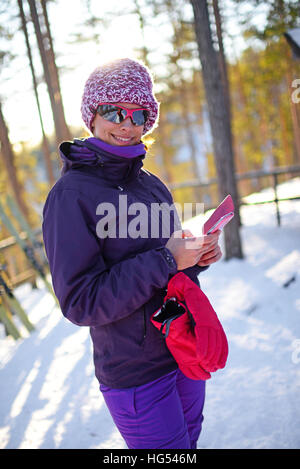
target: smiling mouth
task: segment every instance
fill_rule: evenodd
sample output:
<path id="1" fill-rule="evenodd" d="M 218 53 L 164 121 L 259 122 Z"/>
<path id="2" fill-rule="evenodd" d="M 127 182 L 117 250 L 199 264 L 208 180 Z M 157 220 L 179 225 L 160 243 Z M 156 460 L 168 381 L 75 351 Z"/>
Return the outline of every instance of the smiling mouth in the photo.
<path id="1" fill-rule="evenodd" d="M 117 136 L 113 134 L 112 135 L 114 138 L 115 139 L 119 142 L 124 143 L 129 143 L 132 139 L 132 137 L 125 137 L 127 138 L 123 137 Z"/>

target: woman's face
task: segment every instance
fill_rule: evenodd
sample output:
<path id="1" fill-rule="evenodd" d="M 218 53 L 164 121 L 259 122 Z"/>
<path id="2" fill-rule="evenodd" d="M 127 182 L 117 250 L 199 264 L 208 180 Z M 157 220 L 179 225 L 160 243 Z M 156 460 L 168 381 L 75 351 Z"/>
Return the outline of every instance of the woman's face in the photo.
<path id="1" fill-rule="evenodd" d="M 97 113 L 92 123 L 93 133 L 94 136 L 109 144 L 114 145 L 122 146 L 135 145 L 140 143 L 143 132 L 144 125 L 139 126 L 135 126 L 132 122 L 130 118 L 127 118 L 120 123 L 121 124 L 116 124 L 106 120 Z M 122 106 L 129 109 L 134 109 L 138 107 L 136 104 L 119 102 L 114 104 Z"/>

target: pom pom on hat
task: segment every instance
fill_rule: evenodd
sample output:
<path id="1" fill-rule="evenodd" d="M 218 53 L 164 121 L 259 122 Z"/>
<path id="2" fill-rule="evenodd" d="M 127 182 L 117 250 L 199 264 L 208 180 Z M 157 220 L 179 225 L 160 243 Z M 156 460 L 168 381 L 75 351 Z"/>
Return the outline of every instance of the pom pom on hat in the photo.
<path id="1" fill-rule="evenodd" d="M 82 98 L 81 109 L 82 118 L 89 130 L 92 131 L 91 125 L 95 115 L 93 112 L 101 102 L 126 102 L 135 104 L 139 107 L 147 109 L 149 113 L 148 118 L 144 126 L 143 134 L 147 133 L 157 125 L 159 109 L 159 104 L 156 100 L 152 92 L 153 84 L 153 80 L 150 72 L 147 67 L 140 62 L 131 59 L 125 58 L 110 62 L 99 67 L 94 70 L 86 81 Z"/>

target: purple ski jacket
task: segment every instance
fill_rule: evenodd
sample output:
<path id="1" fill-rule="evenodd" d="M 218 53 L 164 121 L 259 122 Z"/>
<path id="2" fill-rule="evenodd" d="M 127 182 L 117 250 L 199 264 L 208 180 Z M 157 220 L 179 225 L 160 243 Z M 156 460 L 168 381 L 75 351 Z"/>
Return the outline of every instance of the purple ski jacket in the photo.
<path id="1" fill-rule="evenodd" d="M 93 345 L 93 354 L 96 376 L 101 384 L 114 388 L 125 388 L 147 383 L 177 368 L 177 364 L 168 350 L 160 333 L 150 322 L 150 317 L 163 303 L 168 281 L 177 271 L 176 261 L 165 245 L 174 230 L 179 228 L 171 210 L 170 215 L 170 235 L 165 238 L 162 227 L 157 235 L 151 238 L 151 226 L 154 222 L 151 213 L 151 204 L 174 204 L 171 193 L 158 177 L 142 167 L 146 152 L 143 144 L 127 147 L 114 147 L 92 137 L 87 139 L 76 139 L 72 142 L 63 142 L 60 146 L 60 154 L 63 162 L 62 175 L 49 192 L 43 211 L 43 237 L 54 289 L 64 316 L 73 323 L 80 326 L 89 326 Z M 128 212 L 124 223 L 124 213 L 120 211 L 120 195 L 125 196 L 128 205 L 142 202 L 148 209 L 148 236 L 133 237 L 124 235 L 122 230 L 131 223 L 135 223 L 137 215 Z M 183 271 L 198 284 L 197 274 L 206 268 L 195 266 Z M 105 238 L 98 229 L 102 221 L 104 226 L 118 229 Z M 104 210 L 108 203 L 115 208 L 115 213 Z M 162 222 L 162 210 L 154 223 Z"/>

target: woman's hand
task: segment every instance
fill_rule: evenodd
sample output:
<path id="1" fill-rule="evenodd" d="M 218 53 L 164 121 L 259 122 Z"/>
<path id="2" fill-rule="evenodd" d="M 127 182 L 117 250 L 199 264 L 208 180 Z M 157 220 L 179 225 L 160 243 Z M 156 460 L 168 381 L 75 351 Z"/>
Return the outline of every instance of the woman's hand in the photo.
<path id="1" fill-rule="evenodd" d="M 222 252 L 219 245 L 213 248 L 213 249 L 202 256 L 197 264 L 198 265 L 202 267 L 205 267 L 210 265 L 216 262 L 221 259 L 222 256 Z"/>
<path id="2" fill-rule="evenodd" d="M 200 266 L 208 266 L 213 263 L 218 261 L 222 256 L 220 248 L 218 244 L 219 238 L 221 231 L 208 235 L 204 235 L 196 238 L 189 230 L 180 230 L 173 233 L 166 245 L 173 255 L 176 261 L 178 270 L 182 270 L 195 265 L 196 264 Z"/>

